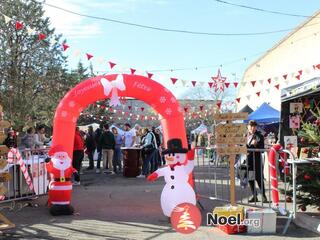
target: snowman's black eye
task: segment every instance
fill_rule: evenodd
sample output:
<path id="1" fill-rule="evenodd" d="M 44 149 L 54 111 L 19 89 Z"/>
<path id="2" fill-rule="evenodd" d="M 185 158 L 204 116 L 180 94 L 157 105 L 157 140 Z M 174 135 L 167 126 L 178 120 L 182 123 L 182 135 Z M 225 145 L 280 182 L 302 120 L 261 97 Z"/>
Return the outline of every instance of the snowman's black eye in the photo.
<path id="1" fill-rule="evenodd" d="M 175 153 L 171 154 L 174 156 L 175 156 Z"/>

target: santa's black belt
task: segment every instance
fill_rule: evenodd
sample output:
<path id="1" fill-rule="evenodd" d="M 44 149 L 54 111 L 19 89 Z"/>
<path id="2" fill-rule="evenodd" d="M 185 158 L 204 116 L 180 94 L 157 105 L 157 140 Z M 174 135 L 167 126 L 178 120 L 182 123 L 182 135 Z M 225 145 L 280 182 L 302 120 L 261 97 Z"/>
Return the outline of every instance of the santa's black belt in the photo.
<path id="1" fill-rule="evenodd" d="M 54 181 L 57 182 L 62 182 L 71 181 L 71 178 L 66 178 L 60 177 L 62 178 L 54 178 Z"/>

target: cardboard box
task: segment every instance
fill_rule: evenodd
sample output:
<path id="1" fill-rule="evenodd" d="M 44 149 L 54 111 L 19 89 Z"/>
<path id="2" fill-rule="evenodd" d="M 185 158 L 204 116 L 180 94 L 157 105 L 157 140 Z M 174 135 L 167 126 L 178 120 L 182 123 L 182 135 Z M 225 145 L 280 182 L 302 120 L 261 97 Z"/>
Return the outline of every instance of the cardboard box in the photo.
<path id="1" fill-rule="evenodd" d="M 267 233 L 269 234 L 276 233 L 276 220 L 277 216 L 275 211 L 271 209 L 248 209 L 246 212 L 246 216 L 248 220 L 252 219 L 253 220 L 259 219 L 260 223 L 259 222 L 259 226 L 249 225 L 247 227 L 247 232 L 250 233 Z"/>
<path id="2" fill-rule="evenodd" d="M 234 216 L 238 216 L 239 213 L 240 215 L 240 220 L 243 221 L 244 219 L 245 214 L 244 213 L 244 207 L 238 206 L 227 206 L 225 207 L 217 207 L 213 210 L 213 214 L 217 214 L 218 217 L 222 216 L 227 217 Z M 234 234 L 246 232 L 246 226 L 238 224 L 232 225 L 227 224 L 223 225 L 217 225 L 217 227 L 223 231 L 228 234 Z"/>

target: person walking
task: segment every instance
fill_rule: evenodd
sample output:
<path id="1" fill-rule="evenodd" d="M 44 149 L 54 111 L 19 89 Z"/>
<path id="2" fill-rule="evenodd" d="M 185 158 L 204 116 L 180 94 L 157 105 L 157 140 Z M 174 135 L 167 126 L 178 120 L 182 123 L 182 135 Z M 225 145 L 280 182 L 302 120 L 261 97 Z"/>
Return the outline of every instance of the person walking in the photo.
<path id="1" fill-rule="evenodd" d="M 73 167 L 74 168 L 78 171 L 74 173 L 74 185 L 80 185 L 80 174 L 82 161 L 84 157 L 84 141 L 79 130 L 79 127 L 76 127 L 74 142 L 74 146 L 72 163 Z"/>
<path id="2" fill-rule="evenodd" d="M 94 160 L 93 158 L 94 152 L 96 148 L 95 138 L 93 128 L 94 127 L 90 126 L 88 128 L 88 132 L 85 140 L 86 152 L 88 156 L 89 160 L 89 168 L 88 166 L 87 170 L 92 170 L 94 167 Z"/>
<path id="3" fill-rule="evenodd" d="M 108 173 L 115 174 L 113 166 L 113 158 L 115 146 L 115 138 L 111 131 L 110 132 L 109 126 L 110 125 L 106 124 L 104 126 L 104 131 L 101 136 L 100 139 L 100 144 L 102 149 L 103 163 L 103 167 L 105 170 L 108 165 L 108 171 L 105 171 L 105 173 Z"/>
<path id="4" fill-rule="evenodd" d="M 113 127 L 112 130 L 113 136 L 114 134 L 115 142 L 115 148 L 113 158 L 113 164 L 114 162 L 113 168 L 115 172 L 116 173 L 121 172 L 122 168 L 121 157 L 121 147 L 123 144 L 123 139 L 121 135 L 118 132 L 117 128 Z"/>
<path id="5" fill-rule="evenodd" d="M 249 176 L 248 176 L 250 188 L 253 196 L 249 200 L 249 202 L 258 202 L 257 192 L 255 188 L 255 181 L 257 181 L 259 187 L 262 194 L 262 201 L 265 203 L 269 203 L 265 194 L 265 189 L 263 171 L 262 152 L 257 152 L 249 151 L 247 157 L 247 165 L 249 173 Z M 250 120 L 247 127 L 248 131 L 247 136 L 247 149 L 264 149 L 264 138 L 262 134 L 257 130 L 257 122 L 253 120 Z M 252 177 L 254 180 L 250 179 L 250 171 L 254 173 Z"/>
<path id="6" fill-rule="evenodd" d="M 96 173 L 100 173 L 101 172 L 100 167 L 102 156 L 102 148 L 100 142 L 100 138 L 102 134 L 103 130 L 103 124 L 100 124 L 99 128 L 96 129 L 95 134 L 95 141 L 98 154 L 97 162 L 97 166 Z"/>

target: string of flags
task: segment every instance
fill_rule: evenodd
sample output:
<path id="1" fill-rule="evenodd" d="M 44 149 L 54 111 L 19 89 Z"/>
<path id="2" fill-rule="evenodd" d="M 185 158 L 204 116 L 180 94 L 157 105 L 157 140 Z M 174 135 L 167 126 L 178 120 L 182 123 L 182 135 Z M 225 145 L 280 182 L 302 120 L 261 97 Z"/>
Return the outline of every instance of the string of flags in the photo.
<path id="1" fill-rule="evenodd" d="M 271 90 L 275 89 L 280 91 L 281 87 L 289 85 L 290 80 L 296 79 L 294 80 L 300 81 L 303 74 L 309 74 L 313 70 L 315 71 L 320 70 L 320 63 L 315 64 L 311 66 L 313 67 L 298 70 L 290 73 L 285 73 L 280 76 L 270 77 L 266 79 L 261 79 L 248 81 L 236 82 L 227 82 L 227 78 L 222 75 L 219 68 L 216 76 L 212 76 L 210 81 L 197 81 L 195 80 L 189 81 L 175 77 L 170 78 L 172 84 L 175 85 L 180 82 L 183 87 L 189 87 L 190 82 L 192 87 L 204 87 L 208 84 L 207 86 L 212 89 L 216 92 L 223 92 L 227 89 L 232 88 L 245 87 L 248 83 L 253 89 L 252 93 L 245 96 L 235 98 L 233 102 L 239 104 L 244 97 L 249 100 L 253 97 L 261 97 L 262 92 L 269 94 Z M 45 33 L 36 30 L 30 27 L 25 25 L 23 22 L 15 20 L 4 14 L 0 12 L 0 13 L 4 18 L 6 24 L 14 23 L 15 31 L 20 31 L 26 29 L 29 35 L 33 35 L 37 36 L 37 41 L 43 41 L 47 39 L 47 37 Z M 116 67 L 125 71 L 129 70 L 131 74 L 135 74 L 137 70 L 133 68 L 122 67 L 117 63 L 111 60 L 107 60 L 103 57 L 96 57 L 92 53 L 84 52 L 85 56 L 88 61 L 91 61 L 96 58 L 99 64 L 103 64 L 107 63 L 108 67 L 112 70 Z M 61 47 L 64 52 L 69 51 L 73 48 L 66 43 L 62 43 Z M 78 49 L 75 49 L 73 55 L 76 56 L 80 56 L 82 52 Z M 147 77 L 151 79 L 154 75 L 153 73 L 146 71 Z M 216 102 L 216 104 L 220 109 L 223 105 L 221 100 Z M 49 42 L 52 44 L 58 43 L 53 39 Z"/>

